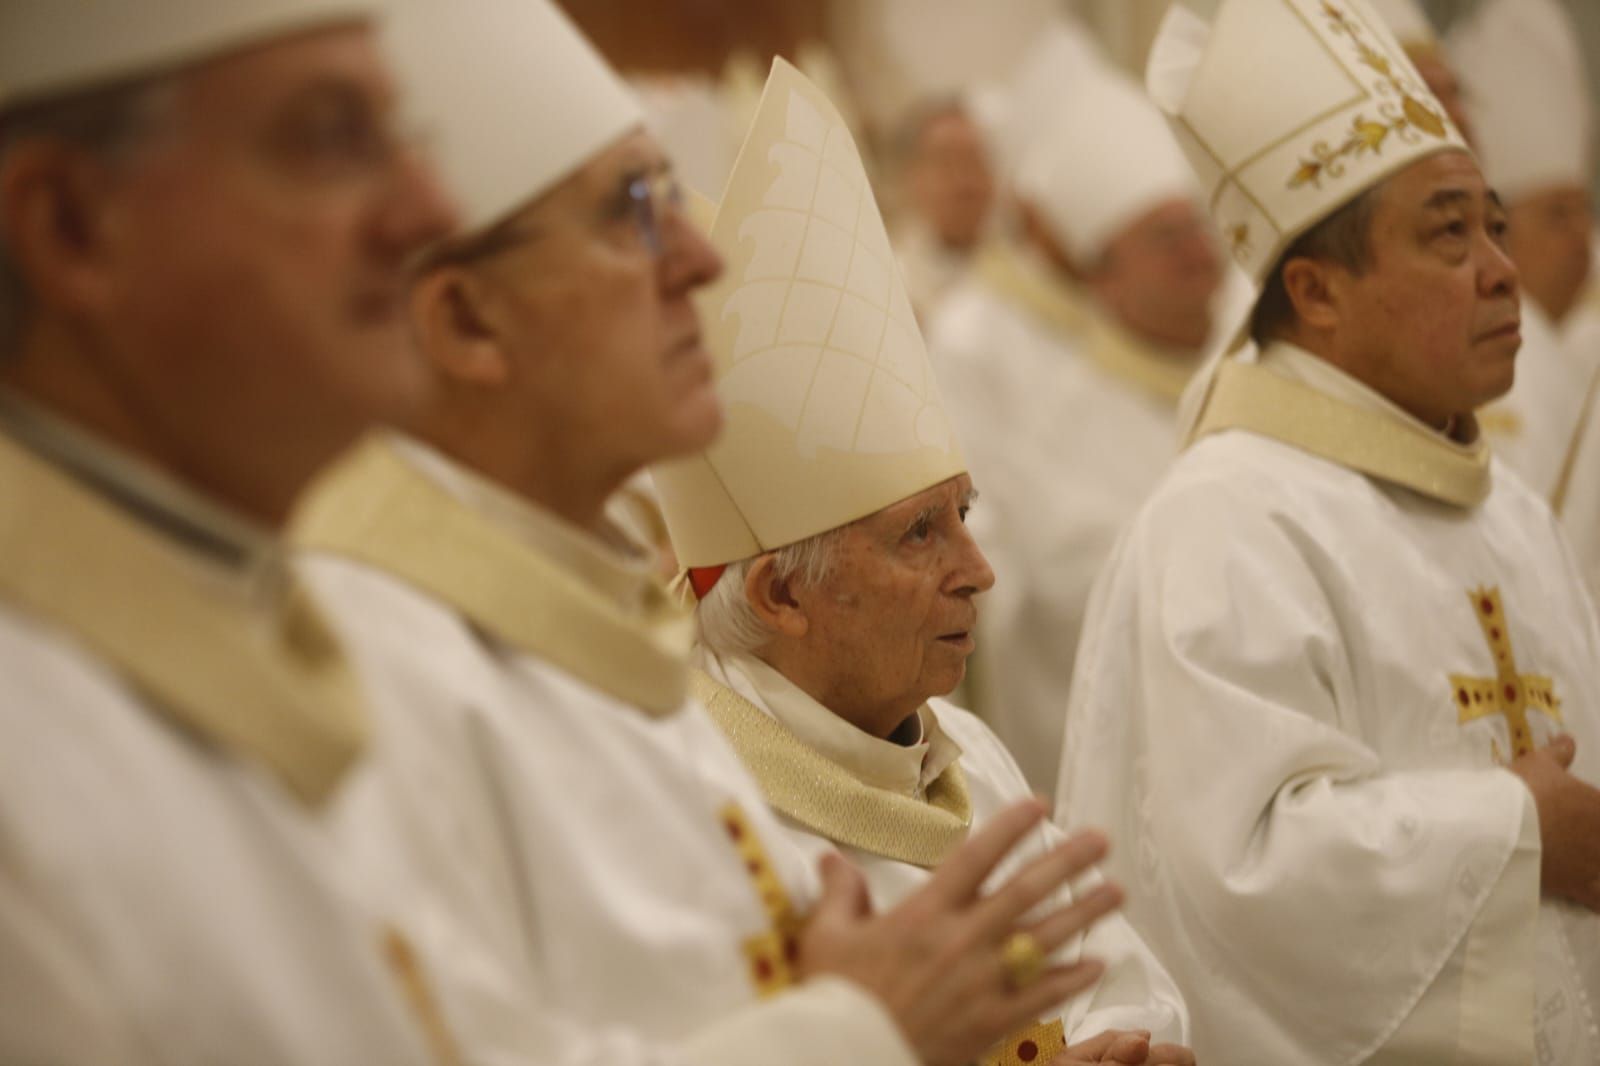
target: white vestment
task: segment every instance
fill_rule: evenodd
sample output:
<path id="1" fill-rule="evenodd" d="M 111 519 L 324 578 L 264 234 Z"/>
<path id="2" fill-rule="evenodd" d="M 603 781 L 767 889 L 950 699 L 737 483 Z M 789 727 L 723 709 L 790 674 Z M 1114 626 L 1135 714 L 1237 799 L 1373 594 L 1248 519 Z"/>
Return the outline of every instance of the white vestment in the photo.
<path id="1" fill-rule="evenodd" d="M 1480 423 L 1495 453 L 1545 500 L 1553 500 L 1583 414 L 1584 403 L 1596 366 L 1595 358 L 1582 352 L 1584 343 L 1581 327 L 1575 341 L 1560 333 L 1531 299 L 1522 300 L 1522 344 L 1517 356 L 1514 388 L 1501 400 L 1489 406 L 1480 416 Z"/>
<path id="2" fill-rule="evenodd" d="M 1128 916 L 1190 994 L 1197 1056 L 1240 1066 L 1423 1062 L 1581 1064 L 1600 1062 L 1600 916 L 1540 898 L 1537 812 L 1524 784 L 1497 764 L 1566 730 L 1577 738 L 1577 775 L 1600 781 L 1600 632 L 1548 506 L 1481 447 L 1451 443 L 1309 353 L 1277 345 L 1255 366 L 1225 363 L 1196 443 L 1182 456 L 1120 542 L 1095 593 L 1070 703 L 1058 818 L 1106 827 L 1117 845 L 1108 866 L 1129 890 Z"/>
<path id="3" fill-rule="evenodd" d="M 1600 404 L 1600 319 L 1600 281 L 1592 277 L 1582 298 L 1558 327 L 1562 344 L 1570 360 L 1590 368 L 1588 383 L 1584 390 L 1581 414 L 1552 499 L 1553 504 L 1568 537 L 1591 596 L 1600 597 L 1600 425 L 1596 425 Z"/>
<path id="4" fill-rule="evenodd" d="M 975 534 L 996 575 L 996 586 L 984 597 L 969 687 L 971 703 L 1012 751 L 1033 789 L 1053 797 L 1073 661 L 1092 584 L 1119 533 L 1177 454 L 1176 402 L 1195 363 L 1149 350 L 1106 321 L 1039 266 L 1015 253 L 990 253 L 969 280 L 955 289 L 930 328 L 930 349 L 982 498 L 970 517 Z"/>
<path id="5" fill-rule="evenodd" d="M 991 730 L 973 715 L 941 700 L 930 701 L 906 727 L 913 734 L 898 741 L 873 737 L 839 718 L 765 663 L 747 655 L 721 656 L 699 648 L 701 694 L 712 714 L 761 783 L 782 824 L 802 850 L 815 855 L 838 849 L 865 873 L 875 907 L 891 908 L 926 884 L 937 861 L 974 829 L 1007 807 L 1033 795 L 1015 763 Z M 1087 953 L 1106 962 L 1105 975 L 1094 989 L 1063 1005 L 1057 1026 L 1046 1026 L 1060 1043 L 1073 1044 L 1111 1029 L 1148 1029 L 1154 1042 L 1187 1042 L 1187 1018 L 1182 998 L 1159 963 L 1121 916 L 1111 915 L 1068 944 L 1054 960 L 1065 966 Z M 1020 867 L 1065 837 L 1049 822 L 1008 856 L 994 874 L 996 881 L 1014 875 Z M 1035 1028 L 1012 1037 L 1010 1044 L 1032 1039 L 1045 1049 L 1037 1061 L 1047 1062 L 1049 1044 Z M 987 1062 L 1027 1061 L 1001 1047 Z M 1052 901 L 1059 907 L 1071 901 L 1065 889 Z"/>
<path id="6" fill-rule="evenodd" d="M 789 989 L 788 941 L 816 890 L 809 863 L 785 842 L 756 787 L 700 707 L 687 700 L 687 616 L 650 577 L 648 560 L 634 562 L 416 443 L 376 438 L 334 469 L 291 526 L 303 570 L 364 666 L 379 714 L 379 790 L 352 797 L 343 814 L 352 848 L 374 840 L 400 842 L 371 848 L 409 906 L 430 911 L 429 948 L 482 959 L 482 998 L 459 994 L 445 1005 L 508 1060 L 572 1066 L 618 1062 L 707 1066 L 760 1060 L 785 1064 L 915 1061 L 884 1010 L 848 982 L 824 979 Z M 505 989 L 521 989 L 520 1009 L 504 1011 Z"/>
<path id="7" fill-rule="evenodd" d="M 893 235 L 892 243 L 906 286 L 908 296 L 919 320 L 924 323 L 929 322 L 946 295 L 969 271 L 975 259 L 974 251 L 954 249 L 942 243 L 930 227 L 920 221 L 913 221 L 898 228 Z"/>
<path id="8" fill-rule="evenodd" d="M 271 542 L 175 483 L 15 399 L 0 407 L 0 644 L 0 1062 L 84 1066 L 282 1066 L 446 1063 L 427 1051 L 427 976 L 404 935 L 371 905 L 375 895 L 328 830 L 326 808 L 360 751 L 365 722 L 326 630 L 274 577 Z"/>

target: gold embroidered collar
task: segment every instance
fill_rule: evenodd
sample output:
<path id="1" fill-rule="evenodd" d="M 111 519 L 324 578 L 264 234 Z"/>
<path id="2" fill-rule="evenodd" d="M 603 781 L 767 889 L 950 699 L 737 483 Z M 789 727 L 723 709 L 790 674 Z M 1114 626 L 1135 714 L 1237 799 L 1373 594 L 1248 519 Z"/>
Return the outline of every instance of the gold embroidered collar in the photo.
<path id="1" fill-rule="evenodd" d="M 325 802 L 365 744 L 367 723 L 356 683 L 337 643 L 307 597 L 263 571 L 220 566 L 214 558 L 138 519 L 120 502 L 112 502 L 4 433 L 0 437 L 0 597 L 74 635 L 148 696 L 151 706 L 200 740 L 264 765 L 311 807 Z"/>
<path id="2" fill-rule="evenodd" d="M 934 867 L 966 838 L 973 817 L 964 773 L 955 762 L 928 786 L 925 801 L 867 785 L 811 748 L 745 697 L 697 669 L 691 676 L 692 693 L 704 704 L 762 788 L 765 798 L 776 810 L 827 839 L 877 855 L 923 867 Z"/>
<path id="3" fill-rule="evenodd" d="M 1407 488 L 1447 504 L 1468 509 L 1483 501 L 1490 491 L 1490 452 L 1480 433 L 1472 444 L 1459 444 L 1398 411 L 1350 402 L 1261 366 L 1230 359 L 1223 362 L 1193 439 L 1235 427 L 1275 439 L 1369 476 Z"/>
<path id="4" fill-rule="evenodd" d="M 1089 312 L 1090 324 L 1084 352 L 1098 367 L 1110 375 L 1162 401 L 1174 410 L 1201 361 L 1200 357 L 1165 354 L 1139 340 L 1101 314 Z"/>
<path id="5" fill-rule="evenodd" d="M 528 504 L 516 525 L 491 517 L 463 501 L 400 454 L 395 440 L 374 436 L 325 474 L 297 509 L 288 533 L 293 548 L 346 556 L 401 578 L 445 603 L 493 637 L 521 651 L 544 659 L 609 695 L 658 717 L 676 712 L 686 700 L 692 617 L 660 587 L 595 542 L 583 543 L 583 535 Z"/>
<path id="6" fill-rule="evenodd" d="M 1175 408 L 1200 361 L 1165 354 L 1145 344 L 1089 306 L 1068 281 L 1051 277 L 1044 266 L 1012 248 L 996 247 L 985 251 L 977 263 L 977 272 L 994 291 L 1023 308 L 1079 353 L 1111 377 L 1153 396 Z"/>
<path id="7" fill-rule="evenodd" d="M 1012 247 L 998 244 L 986 247 L 980 254 L 975 266 L 976 273 L 992 290 L 1028 311 L 1061 337 L 1075 341 L 1083 337 L 1089 325 L 1089 313 L 1070 282 L 1051 276 L 1048 268 L 1035 257 Z"/>

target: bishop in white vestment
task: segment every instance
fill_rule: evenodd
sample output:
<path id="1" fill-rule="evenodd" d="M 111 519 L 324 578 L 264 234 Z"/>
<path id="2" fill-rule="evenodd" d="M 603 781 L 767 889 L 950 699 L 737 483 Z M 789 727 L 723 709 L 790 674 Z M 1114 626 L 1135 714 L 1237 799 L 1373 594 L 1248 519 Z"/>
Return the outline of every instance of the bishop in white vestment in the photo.
<path id="1" fill-rule="evenodd" d="M 1207 990 L 1191 1000 L 1197 1053 L 1237 1063 L 1593 1063 L 1600 1054 L 1600 923 L 1580 881 L 1561 881 L 1565 863 L 1591 864 L 1600 800 L 1600 722 L 1588 702 L 1599 681 L 1600 631 L 1549 508 L 1489 452 L 1467 411 L 1508 384 L 1515 347 L 1515 273 L 1499 242 L 1504 220 L 1461 142 L 1381 24 L 1361 2 L 1224 4 L 1209 23 L 1180 5 L 1171 13 L 1151 58 L 1151 91 L 1183 128 L 1224 230 L 1245 226 L 1254 243 L 1241 260 L 1265 288 L 1251 328 L 1265 350 L 1224 359 L 1207 389 L 1193 441 L 1121 540 L 1096 591 L 1069 710 L 1058 818 L 1104 825 L 1125 843 L 1110 868 L 1129 883 L 1131 919 L 1183 985 Z M 1315 149 L 1361 129 L 1356 106 L 1334 110 L 1309 87 L 1351 68 L 1368 91 L 1403 101 L 1389 116 L 1381 154 L 1353 147 L 1331 158 Z M 1377 322 L 1371 342 L 1406 364 L 1427 344 L 1431 361 L 1404 380 L 1373 371 L 1344 338 Z M 1317 249 L 1317 235 L 1354 218 L 1367 246 L 1364 273 L 1350 272 Z M 1251 109 L 1252 81 L 1292 72 L 1306 89 Z M 1260 326 L 1273 289 L 1289 293 L 1289 340 Z M 1446 344 L 1424 314 L 1450 305 L 1464 316 Z M 1582 816 L 1576 837 L 1548 800 L 1552 785 Z M 1381 317 L 1388 298 L 1404 313 Z M 1317 296 L 1337 289 L 1337 309 Z"/>
<path id="2" fill-rule="evenodd" d="M 329 815 L 341 792 L 362 775 L 370 722 L 343 647 L 283 566 L 268 507 L 235 463 L 244 451 L 258 480 L 291 482 L 305 440 L 358 433 L 347 406 L 338 425 L 303 393 L 318 388 L 337 406 L 337 356 L 379 353 L 392 319 L 373 309 L 353 328 L 344 317 L 349 286 L 399 285 L 399 260 L 374 266 L 357 252 L 354 213 L 391 225 L 395 256 L 444 230 L 449 213 L 385 161 L 316 221 L 295 220 L 294 238 L 342 257 L 331 271 L 283 240 L 281 224 L 326 184 L 263 167 L 255 140 L 289 122 L 280 104 L 316 89 L 337 54 L 337 82 L 378 122 L 384 102 L 349 70 L 381 70 L 367 4 L 324 2 L 229 4 L 143 2 L 130 26 L 127 4 L 17 2 L 0 9 L 0 173 L 6 192 L 0 248 L 7 269 L 0 383 L 0 1062 L 86 1066 L 348 1066 L 353 1063 L 448 1066 L 461 1061 L 432 989 L 438 974 L 419 954 L 414 931 L 341 848 Z M 290 304 L 224 309 L 199 302 L 186 270 L 250 277 L 280 293 L 290 278 L 319 277 L 329 288 Z M 76 189 L 46 209 L 73 218 L 72 247 L 104 250 L 99 220 L 117 218 L 117 256 L 55 257 L 52 227 L 39 224 L 38 188 Z M 200 117 L 220 111 L 219 81 L 252 97 L 252 109 L 233 114 L 227 146 L 203 134 Z M 215 244 L 190 220 L 247 203 L 263 208 Z M 255 376 L 249 392 L 174 373 L 184 361 Z M 306 342 L 251 366 L 262 331 Z M 366 365 L 367 390 L 382 391 L 399 361 Z M 196 472 L 176 440 L 204 452 L 209 481 Z M 205 417 L 225 410 L 228 437 L 207 433 Z M 163 213 L 175 186 L 183 188 L 181 218 Z M 303 437 L 280 452 L 277 435 L 292 423 Z M 102 123 L 100 143 L 84 132 L 91 115 Z M 129 295 L 152 272 L 165 282 Z M 90 283 L 98 299 L 71 299 Z M 162 321 L 159 342 L 142 327 Z M 116 130 L 115 166 L 105 159 Z"/>
<path id="3" fill-rule="evenodd" d="M 784 189 L 767 185 L 763 160 L 827 101 L 781 64 L 710 232 L 732 263 L 728 282 L 706 299 L 729 425 L 711 451 L 655 467 L 654 477 L 687 583 L 696 593 L 700 648 L 693 688 L 762 788 L 798 851 L 815 856 L 842 851 L 865 872 L 874 905 L 886 910 L 913 896 L 970 834 L 1031 793 L 1013 758 L 981 720 L 936 698 L 960 682 L 980 598 L 995 578 L 963 523 L 972 490 L 914 322 L 892 321 L 885 347 L 857 349 L 855 359 L 893 369 L 864 396 L 843 372 L 806 374 L 826 366 L 842 324 L 828 305 L 787 301 L 781 330 L 816 344 L 773 344 L 760 333 L 769 322 L 766 303 L 816 275 L 810 241 L 782 272 L 782 228 L 770 225 Z M 1087 1039 L 1130 1039 L 1155 1062 L 1189 1063 L 1182 998 L 1127 925 L 1112 916 L 1054 951 L 1056 964 L 1069 968 L 1091 954 L 1106 963 L 1106 977 L 1000 1042 L 984 1060 L 990 1065 L 1044 1061 Z M 1000 873 L 1018 872 L 1066 838 L 1051 826 L 1005 860 Z M 794 402 L 803 393 L 799 423 L 785 428 L 771 416 Z M 846 276 L 847 299 L 870 294 L 871 276 Z M 903 284 L 891 278 L 888 305 L 905 313 Z M 853 211 L 877 213 L 860 173 L 861 195 Z M 815 208 L 824 220 L 835 204 Z"/>
<path id="4" fill-rule="evenodd" d="M 1060 107 L 1033 132 L 1017 181 L 1031 229 L 1018 246 L 989 249 L 930 324 L 929 349 L 947 390 L 962 399 L 951 412 L 985 496 L 975 527 L 1001 580 L 985 605 L 969 688 L 972 704 L 1013 752 L 1035 790 L 1053 795 L 1068 685 L 1090 588 L 1116 537 L 1177 453 L 1176 403 L 1201 356 L 1222 271 L 1195 192 L 1193 175 L 1161 117 L 1126 76 L 1086 60 L 1062 86 Z"/>
<path id="5" fill-rule="evenodd" d="M 1477 154 L 1509 213 L 1509 250 L 1521 273 L 1523 296 L 1523 342 L 1513 391 L 1486 411 L 1481 419 L 1493 447 L 1535 490 L 1556 503 L 1575 437 L 1585 416 L 1584 403 L 1600 362 L 1597 334 L 1585 322 L 1584 296 L 1590 269 L 1593 214 L 1590 204 L 1594 145 L 1592 92 L 1572 19 L 1556 0 L 1492 0 L 1474 11 L 1449 36 L 1450 55 L 1467 87 Z"/>
<path id="6" fill-rule="evenodd" d="M 342 803 L 344 838 L 392 887 L 397 904 L 427 915 L 425 946 L 477 978 L 450 986 L 443 1005 L 487 1059 L 548 1064 L 882 1063 L 956 1066 L 1001 1035 L 1033 1002 L 1002 983 L 997 930 L 974 936 L 975 898 L 937 907 L 927 929 L 855 912 L 837 874 L 820 886 L 807 856 L 788 845 L 754 782 L 687 689 L 691 618 L 604 515 L 607 500 L 645 460 L 705 447 L 721 422 L 691 294 L 717 276 L 721 262 L 685 214 L 680 193 L 629 92 L 552 2 L 416 5 L 396 20 L 391 39 L 417 106 L 438 130 L 438 156 L 469 215 L 467 233 L 432 248 L 411 290 L 419 336 L 441 379 L 414 433 L 375 436 L 338 463 L 300 503 L 290 530 L 304 572 L 354 649 L 380 718 L 375 785 Z M 931 1015 L 899 990 L 906 983 L 927 1002 L 969 1001 Z"/>

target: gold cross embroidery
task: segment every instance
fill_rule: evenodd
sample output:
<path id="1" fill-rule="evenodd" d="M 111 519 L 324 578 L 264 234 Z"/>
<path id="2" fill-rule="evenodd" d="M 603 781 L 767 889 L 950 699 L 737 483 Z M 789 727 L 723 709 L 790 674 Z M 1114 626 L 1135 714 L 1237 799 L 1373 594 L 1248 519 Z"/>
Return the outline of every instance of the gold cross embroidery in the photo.
<path id="1" fill-rule="evenodd" d="M 797 938 L 800 922 L 786 889 L 771 863 L 761 842 L 736 803 L 730 802 L 719 812 L 723 827 L 737 850 L 769 919 L 769 929 L 744 941 L 743 948 L 758 995 L 764 998 L 776 994 L 794 983 L 793 968 L 797 954 Z"/>
<path id="2" fill-rule="evenodd" d="M 1527 712 L 1531 706 L 1561 723 L 1560 699 L 1556 696 L 1552 679 L 1544 675 L 1519 675 L 1498 588 L 1481 588 L 1468 594 L 1478 621 L 1494 657 L 1496 676 L 1490 679 L 1451 674 L 1450 679 L 1458 708 L 1458 721 L 1462 724 L 1481 718 L 1499 715 L 1505 719 L 1510 735 L 1514 757 L 1532 753 L 1534 746 Z"/>
<path id="3" fill-rule="evenodd" d="M 1046 1066 L 1066 1047 L 1062 1021 L 1058 1018 L 1047 1022 L 1036 1023 L 1008 1037 L 983 1060 L 983 1066 L 1025 1066 L 1031 1064 Z"/>

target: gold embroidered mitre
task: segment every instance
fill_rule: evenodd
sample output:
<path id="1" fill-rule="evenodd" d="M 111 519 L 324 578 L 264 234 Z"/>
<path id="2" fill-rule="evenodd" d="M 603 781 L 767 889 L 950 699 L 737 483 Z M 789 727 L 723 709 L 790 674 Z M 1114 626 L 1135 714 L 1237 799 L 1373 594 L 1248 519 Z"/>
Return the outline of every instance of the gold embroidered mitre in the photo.
<path id="1" fill-rule="evenodd" d="M 1237 262 L 1259 286 L 1290 241 L 1366 189 L 1429 154 L 1467 146 L 1382 19 L 1362 0 L 1221 0 L 1209 21 L 1196 12 L 1197 0 L 1178 0 L 1170 9 L 1151 52 L 1146 80 L 1152 97 L 1168 115 L 1177 138 L 1200 179 L 1209 210 Z"/>

